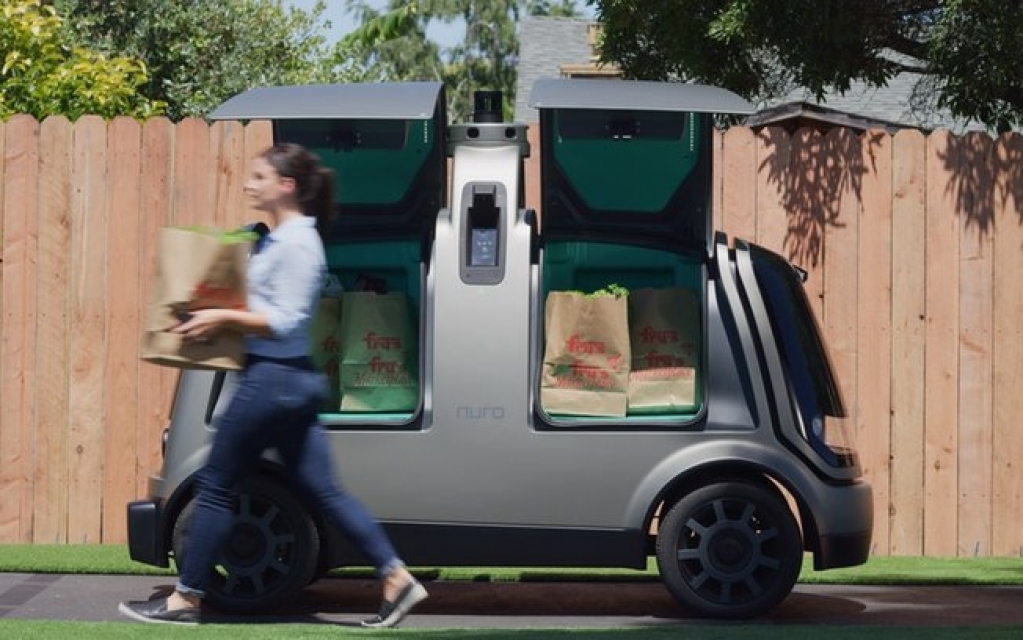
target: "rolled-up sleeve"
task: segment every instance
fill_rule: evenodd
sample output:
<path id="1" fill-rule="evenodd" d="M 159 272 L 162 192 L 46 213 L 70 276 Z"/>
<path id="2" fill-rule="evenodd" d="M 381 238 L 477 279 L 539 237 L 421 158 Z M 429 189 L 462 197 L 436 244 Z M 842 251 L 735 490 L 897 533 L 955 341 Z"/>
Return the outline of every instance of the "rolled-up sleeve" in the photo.
<path id="1" fill-rule="evenodd" d="M 310 341 L 310 328 L 323 285 L 326 272 L 324 249 L 311 217 L 292 220 L 272 232 L 259 252 L 250 259 L 248 278 L 248 302 L 250 310 L 265 315 L 273 337 L 247 336 L 247 347 L 250 353 L 272 356 L 291 357 L 308 353 Z"/>
<path id="2" fill-rule="evenodd" d="M 297 243 L 282 243 L 276 257 L 280 267 L 268 274 L 273 295 L 263 299 L 263 310 L 274 336 L 279 339 L 285 339 L 300 331 L 305 331 L 311 317 L 315 310 L 315 306 L 323 280 L 321 263 L 315 258 L 315 254 Z"/>

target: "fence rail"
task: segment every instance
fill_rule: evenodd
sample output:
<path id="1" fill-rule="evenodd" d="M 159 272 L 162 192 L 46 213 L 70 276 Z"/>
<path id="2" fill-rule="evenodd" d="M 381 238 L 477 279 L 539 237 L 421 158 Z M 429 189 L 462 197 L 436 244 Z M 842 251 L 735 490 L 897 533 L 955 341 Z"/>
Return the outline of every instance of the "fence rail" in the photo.
<path id="1" fill-rule="evenodd" d="M 775 249 L 810 272 L 809 288 L 817 316 L 827 336 L 856 430 L 861 458 L 875 493 L 874 555 L 982 556 L 1023 554 L 1023 435 L 1016 427 L 1023 410 L 1023 286 L 1023 137 L 869 132 L 762 129 L 733 128 L 715 137 L 715 228 Z M 141 322 L 149 299 L 157 230 L 166 225 L 205 224 L 234 227 L 257 218 L 245 205 L 241 188 L 249 158 L 270 142 L 267 123 L 217 122 L 83 118 L 77 121 L 16 116 L 0 124 L 0 279 L 0 542 L 83 543 L 125 541 L 125 503 L 146 494 L 148 474 L 158 468 L 160 432 L 164 426 L 176 373 L 138 361 Z M 526 166 L 526 205 L 538 208 L 539 153 L 533 153 Z"/>

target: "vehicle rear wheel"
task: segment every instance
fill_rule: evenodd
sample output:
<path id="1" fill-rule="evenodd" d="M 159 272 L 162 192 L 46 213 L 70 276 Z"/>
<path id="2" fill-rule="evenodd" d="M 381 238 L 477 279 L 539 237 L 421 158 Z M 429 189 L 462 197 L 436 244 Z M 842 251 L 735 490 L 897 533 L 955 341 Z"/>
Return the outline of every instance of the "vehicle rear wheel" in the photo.
<path id="1" fill-rule="evenodd" d="M 668 589 L 681 604 L 699 615 L 718 618 L 746 619 L 762 615 L 773 609 L 791 592 L 802 566 L 802 540 L 797 522 L 783 499 L 774 491 L 748 482 L 732 481 L 705 486 L 685 496 L 672 507 L 661 523 L 657 537 L 657 557 L 660 574 Z"/>
<path id="2" fill-rule="evenodd" d="M 271 610 L 295 598 L 312 580 L 315 574 L 319 550 L 319 536 L 312 519 L 296 497 L 278 483 L 258 476 L 244 480 L 239 490 L 231 529 L 217 564 L 212 570 L 205 600 L 219 610 L 232 613 L 253 613 Z M 189 529 L 196 502 L 194 497 L 182 511 L 174 525 L 172 545 L 179 570 L 189 550 Z"/>

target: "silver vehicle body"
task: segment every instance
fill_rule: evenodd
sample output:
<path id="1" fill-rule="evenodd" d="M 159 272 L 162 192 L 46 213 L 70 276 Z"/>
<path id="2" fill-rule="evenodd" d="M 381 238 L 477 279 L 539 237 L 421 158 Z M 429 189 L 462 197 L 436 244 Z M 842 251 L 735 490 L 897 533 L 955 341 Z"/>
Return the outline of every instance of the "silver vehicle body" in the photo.
<path id="1" fill-rule="evenodd" d="M 374 230 L 371 217 L 352 220 L 332 266 L 346 273 L 386 267 L 386 246 L 417 254 L 404 261 L 419 320 L 420 406 L 413 412 L 391 414 L 323 414 L 342 481 L 383 522 L 410 565 L 603 566 L 645 568 L 654 550 L 656 523 L 681 499 L 704 487 L 739 482 L 780 497 L 796 509 L 803 549 L 813 552 L 818 570 L 865 562 L 872 528 L 871 493 L 835 419 L 842 407 L 820 337 L 801 295 L 800 272 L 767 251 L 711 232 L 709 202 L 709 149 L 701 148 L 690 162 L 704 174 L 680 219 L 644 230 L 642 224 L 609 214 L 591 228 L 572 211 L 572 196 L 558 190 L 572 179 L 551 174 L 557 159 L 544 148 L 543 226 L 523 202 L 523 160 L 530 152 L 525 126 L 481 116 L 474 123 L 445 126 L 442 88 L 433 82 L 259 89 L 230 100 L 213 117 L 224 119 L 272 118 L 278 140 L 306 121 L 392 120 L 405 123 L 430 122 L 445 164 L 427 184 L 434 192 L 415 200 L 430 228 L 399 222 Z M 643 272 L 605 262 L 623 237 L 625 257 L 646 256 L 674 265 L 700 297 L 704 358 L 698 405 L 686 415 L 629 416 L 625 419 L 565 417 L 546 414 L 538 398 L 544 339 L 544 300 L 555 265 L 549 254 L 591 255 L 622 284 L 643 285 Z M 131 553 L 136 560 L 166 566 L 173 551 L 175 523 L 190 498 L 192 479 L 204 460 L 217 417 L 231 395 L 234 374 L 188 371 L 181 374 L 167 435 L 163 468 L 151 479 L 150 498 L 129 506 Z M 648 114 L 686 114 L 688 134 L 709 136 L 710 113 L 743 113 L 748 106 L 736 96 L 712 87 L 618 81 L 541 80 L 530 100 L 541 112 L 541 129 L 609 113 L 621 139 L 639 136 L 637 122 Z M 363 562 L 317 514 L 309 513 L 318 530 L 319 569 Z M 487 261 L 472 260 L 474 229 L 481 224 L 492 231 Z M 726 595 L 721 609 L 693 607 L 708 615 L 757 615 L 763 606 L 731 607 Z M 266 476 L 286 485 L 271 450 L 266 455 Z M 410 230 L 409 237 L 395 245 L 394 228 Z"/>

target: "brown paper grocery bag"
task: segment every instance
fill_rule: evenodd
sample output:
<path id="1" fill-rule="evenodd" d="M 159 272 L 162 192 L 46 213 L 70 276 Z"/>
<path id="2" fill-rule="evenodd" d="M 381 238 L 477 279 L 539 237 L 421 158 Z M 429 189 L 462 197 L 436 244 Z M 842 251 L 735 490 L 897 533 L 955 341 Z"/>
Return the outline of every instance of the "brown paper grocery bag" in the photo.
<path id="1" fill-rule="evenodd" d="M 628 378 L 630 367 L 627 297 L 607 294 L 588 295 L 577 292 L 552 291 L 547 296 L 545 315 L 545 351 L 541 384 L 541 403 L 546 412 L 552 414 L 622 417 L 626 415 Z"/>
<path id="2" fill-rule="evenodd" d="M 404 293 L 346 292 L 342 295 L 341 310 L 341 354 L 340 365 L 341 411 L 401 412 L 414 410 L 419 402 L 418 365 L 415 325 L 407 297 Z"/>
<path id="3" fill-rule="evenodd" d="M 340 297 L 324 297 L 319 300 L 319 305 L 311 327 L 311 349 L 312 359 L 316 368 L 327 376 L 329 383 L 329 391 L 324 410 L 330 412 L 337 412 L 340 407 L 340 387 L 341 303 Z"/>
<path id="4" fill-rule="evenodd" d="M 223 370 L 241 369 L 244 363 L 244 341 L 241 333 L 226 331 L 206 342 L 185 342 L 181 336 L 169 331 L 184 320 L 190 311 L 207 308 L 244 308 L 246 303 L 245 281 L 247 259 L 254 235 L 245 233 L 202 229 L 168 227 L 161 230 L 158 240 L 155 291 L 143 335 L 142 359 L 155 364 L 183 368 Z"/>
<path id="5" fill-rule="evenodd" d="M 631 290 L 629 297 L 629 318 L 632 367 L 629 377 L 628 396 L 628 413 L 635 414 L 691 412 L 696 409 L 697 369 L 700 359 L 700 309 L 695 293 L 685 287 Z"/>

